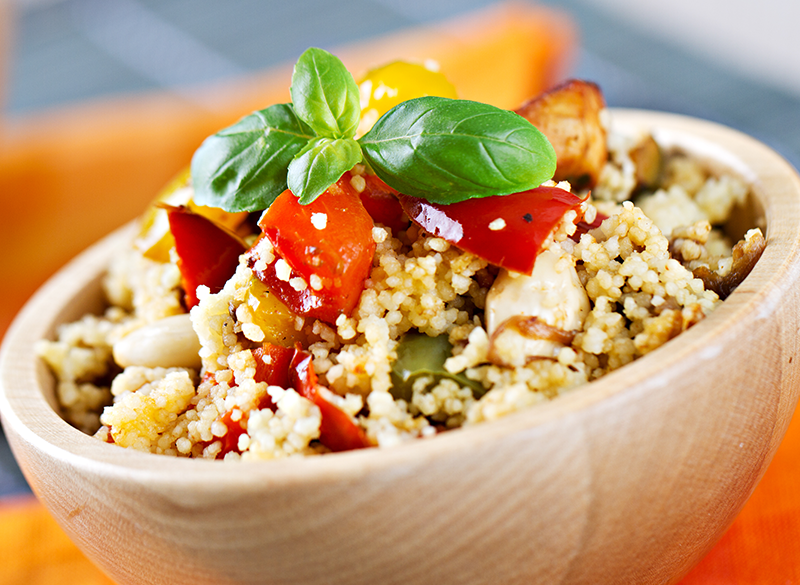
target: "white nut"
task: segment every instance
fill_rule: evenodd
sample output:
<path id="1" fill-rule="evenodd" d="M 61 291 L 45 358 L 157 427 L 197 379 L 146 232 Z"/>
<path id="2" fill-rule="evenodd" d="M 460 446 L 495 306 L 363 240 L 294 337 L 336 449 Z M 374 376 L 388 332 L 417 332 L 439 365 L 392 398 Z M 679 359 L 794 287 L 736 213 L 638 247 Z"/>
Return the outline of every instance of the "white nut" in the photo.
<path id="1" fill-rule="evenodd" d="M 113 358 L 121 367 L 135 366 L 152 367 L 183 367 L 201 369 L 201 360 L 199 353 L 201 346 L 193 327 L 188 313 L 165 318 L 132 331 L 113 345 Z"/>
<path id="2" fill-rule="evenodd" d="M 536 317 L 549 325 L 566 331 L 580 329 L 590 310 L 590 302 L 577 274 L 573 262 L 554 250 L 546 249 L 537 256 L 532 275 L 511 275 L 508 271 L 502 270 L 488 292 L 486 299 L 486 314 L 487 332 L 491 336 L 498 327 L 509 318 L 518 315 Z"/>

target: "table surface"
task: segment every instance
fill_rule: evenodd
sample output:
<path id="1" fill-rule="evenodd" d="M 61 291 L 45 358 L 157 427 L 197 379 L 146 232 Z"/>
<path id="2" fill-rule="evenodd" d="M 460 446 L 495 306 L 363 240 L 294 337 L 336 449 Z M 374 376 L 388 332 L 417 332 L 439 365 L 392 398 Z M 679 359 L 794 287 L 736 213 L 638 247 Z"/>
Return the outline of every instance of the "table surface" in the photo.
<path id="1" fill-rule="evenodd" d="M 245 76 L 278 64 L 290 62 L 309 45 L 331 48 L 449 17 L 494 3 L 484 0 L 405 0 L 401 3 L 390 0 L 284 0 L 220 2 L 216 0 L 17 0 L 13 14 L 13 35 L 6 77 L 4 118 L 14 120 L 35 119 L 59 108 L 111 97 L 165 90 L 187 95 L 202 84 Z M 681 19 L 633 9 L 640 4 L 624 0 L 566 0 L 538 2 L 567 12 L 579 28 L 579 49 L 570 75 L 596 81 L 602 87 L 609 105 L 672 111 L 717 121 L 759 138 L 785 156 L 797 168 L 800 161 L 800 84 L 784 83 L 775 63 L 795 68 L 800 51 L 797 39 L 776 33 L 772 44 L 760 43 L 754 57 L 748 61 L 734 53 L 729 36 L 737 32 L 731 23 L 745 26 L 753 17 L 752 8 L 758 4 L 762 22 L 765 10 L 774 10 L 781 23 L 782 10 L 797 10 L 794 4 L 776 0 L 676 1 L 673 5 L 684 12 Z M 0 432 L 0 498 L 30 493 Z M 685 40 L 686 29 L 698 34 L 696 44 Z M 799 582 L 800 573 L 794 572 L 780 583 Z M 747 583 L 732 575 L 716 583 Z M 729 28 L 713 28 L 714 19 Z"/>

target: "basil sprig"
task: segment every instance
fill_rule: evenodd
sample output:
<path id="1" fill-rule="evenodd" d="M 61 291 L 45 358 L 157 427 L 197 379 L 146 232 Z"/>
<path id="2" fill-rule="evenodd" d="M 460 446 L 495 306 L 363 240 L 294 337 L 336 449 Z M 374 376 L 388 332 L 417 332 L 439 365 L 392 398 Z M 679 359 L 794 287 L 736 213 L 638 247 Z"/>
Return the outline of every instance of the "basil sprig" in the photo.
<path id="1" fill-rule="evenodd" d="M 556 167 L 555 151 L 545 136 L 529 122 L 517 114 L 482 103 L 429 96 L 403 102 L 382 116 L 360 141 L 366 159 L 379 177 L 401 193 L 424 198 L 434 203 L 449 204 L 473 197 L 512 194 L 532 188 L 553 177 Z"/>
<path id="2" fill-rule="evenodd" d="M 310 48 L 303 53 L 296 64 L 293 73 L 290 91 L 293 103 L 299 117 L 311 127 L 319 136 L 333 138 L 351 138 L 355 135 L 360 119 L 360 97 L 358 87 L 353 77 L 338 58 L 320 49 Z"/>
<path id="3" fill-rule="evenodd" d="M 286 189 L 288 168 L 293 159 L 314 136 L 313 130 L 297 117 L 291 104 L 276 104 L 266 109 L 252 113 L 233 125 L 207 138 L 193 156 L 191 170 L 195 202 L 201 205 L 221 208 L 232 212 L 265 209 Z"/>
<path id="4" fill-rule="evenodd" d="M 265 209 L 288 187 L 304 205 L 314 200 L 357 163 L 364 161 L 390 186 L 405 194 L 424 198 L 432 202 L 448 204 L 471 198 L 511 194 L 536 187 L 553 176 L 556 165 L 555 152 L 545 136 L 521 116 L 483 103 L 427 96 L 403 102 L 382 116 L 365 136 L 355 139 L 360 117 L 359 92 L 354 79 L 338 58 L 320 49 L 310 48 L 301 55 L 293 71 L 291 90 L 292 103 L 275 105 L 254 113 L 205 140 L 193 157 L 191 170 L 196 203 L 232 211 L 256 211 Z"/>
<path id="5" fill-rule="evenodd" d="M 300 203 L 304 205 L 312 201 L 362 159 L 362 153 L 358 142 L 352 139 L 323 138 L 313 139 L 303 148 L 289 165 L 288 174 L 288 185 L 294 194 L 298 196 Z"/>

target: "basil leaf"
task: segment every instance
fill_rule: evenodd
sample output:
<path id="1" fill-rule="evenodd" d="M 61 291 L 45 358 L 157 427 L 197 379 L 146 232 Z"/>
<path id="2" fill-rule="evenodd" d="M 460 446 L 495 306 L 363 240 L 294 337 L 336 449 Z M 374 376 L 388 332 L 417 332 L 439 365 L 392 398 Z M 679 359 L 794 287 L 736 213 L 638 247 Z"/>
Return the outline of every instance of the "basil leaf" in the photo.
<path id="1" fill-rule="evenodd" d="M 362 156 L 360 145 L 352 138 L 335 139 L 323 137 L 312 140 L 291 162 L 288 169 L 288 187 L 298 198 L 300 204 L 304 205 L 310 203 L 323 193 L 345 173 L 361 160 Z"/>
<path id="2" fill-rule="evenodd" d="M 555 151 L 545 136 L 529 122 L 517 114 L 482 103 L 429 96 L 403 102 L 382 116 L 368 133 L 359 139 L 367 162 L 387 184 L 405 194 L 424 198 L 434 203 L 449 204 L 475 197 L 506 195 L 534 188 L 553 176 L 556 166 Z"/>
<path id="3" fill-rule="evenodd" d="M 291 93 L 292 101 L 299 117 L 309 125 L 318 135 L 333 138 L 354 138 L 360 119 L 360 99 L 358 87 L 353 77 L 338 58 L 323 50 L 316 48 L 309 48 L 301 55 L 294 68 L 292 78 Z"/>
<path id="4" fill-rule="evenodd" d="M 277 104 L 266 109 L 252 113 L 231 126 L 207 138 L 193 156 L 191 166 L 194 200 L 197 204 L 222 208 L 228 212 L 265 210 L 287 186 L 287 168 L 291 160 L 308 142 L 313 136 L 313 131 L 298 118 L 290 104 Z"/>

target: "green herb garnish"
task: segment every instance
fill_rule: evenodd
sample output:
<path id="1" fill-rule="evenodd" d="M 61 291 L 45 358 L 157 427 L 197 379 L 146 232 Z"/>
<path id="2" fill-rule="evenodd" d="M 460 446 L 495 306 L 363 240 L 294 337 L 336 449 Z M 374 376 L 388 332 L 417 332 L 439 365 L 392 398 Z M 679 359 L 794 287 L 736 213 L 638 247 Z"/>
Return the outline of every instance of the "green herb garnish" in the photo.
<path id="1" fill-rule="evenodd" d="M 290 104 L 278 104 L 249 115 L 233 125 L 207 138 L 193 156 L 191 167 L 192 182 L 195 190 L 194 199 L 198 204 L 221 208 L 233 212 L 266 209 L 286 189 L 288 167 L 297 154 L 314 138 L 314 132 L 298 118 Z"/>
<path id="2" fill-rule="evenodd" d="M 360 119 L 360 99 L 358 87 L 353 77 L 338 58 L 323 50 L 311 47 L 301 55 L 293 71 L 290 93 L 298 116 L 310 126 L 320 137 L 339 138 L 351 138 L 355 135 Z"/>
<path id="3" fill-rule="evenodd" d="M 352 139 L 315 138 L 311 140 L 289 165 L 288 180 L 288 186 L 299 198 L 300 203 L 304 205 L 312 201 L 329 187 L 333 183 L 362 159 L 362 152 L 358 142 Z"/>
<path id="4" fill-rule="evenodd" d="M 423 97 L 401 103 L 381 117 L 360 141 L 365 157 L 378 176 L 401 193 L 424 198 L 435 203 L 448 204 L 474 197 L 511 194 L 536 187 L 553 176 L 556 166 L 555 151 L 545 136 L 529 122 L 517 114 L 482 103 L 436 97 Z"/>
<path id="5" fill-rule="evenodd" d="M 205 140 L 193 157 L 191 170 L 196 203 L 232 211 L 255 211 L 265 209 L 288 187 L 303 204 L 310 203 L 357 163 L 366 162 L 388 185 L 405 194 L 424 198 L 432 202 L 450 204 L 471 198 L 510 194 L 533 188 L 552 177 L 556 167 L 555 152 L 546 137 L 521 116 L 483 103 L 427 96 L 403 102 L 383 115 L 365 136 L 355 139 L 360 117 L 359 90 L 353 78 L 338 58 L 320 49 L 310 48 L 302 54 L 293 71 L 291 91 L 292 103 L 275 105 L 254 113 Z"/>

